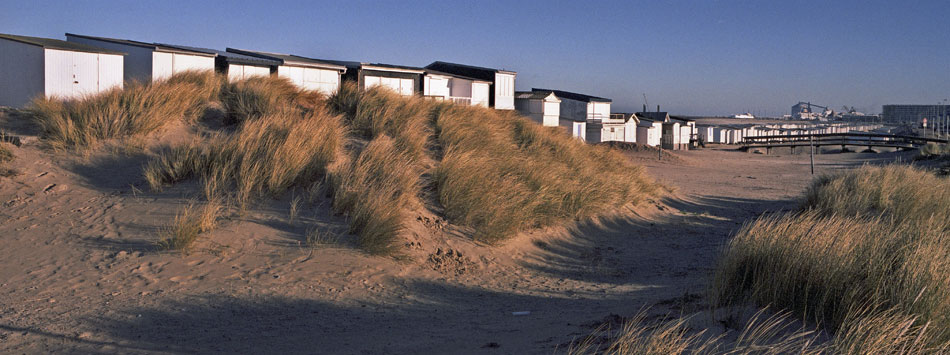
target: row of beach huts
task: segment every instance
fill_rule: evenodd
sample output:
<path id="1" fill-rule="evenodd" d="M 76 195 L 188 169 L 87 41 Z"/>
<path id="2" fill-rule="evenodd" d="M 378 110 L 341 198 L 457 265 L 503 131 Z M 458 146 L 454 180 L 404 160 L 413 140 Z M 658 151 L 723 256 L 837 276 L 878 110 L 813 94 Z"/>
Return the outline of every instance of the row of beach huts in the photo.
<path id="1" fill-rule="evenodd" d="M 676 150 L 686 149 L 698 142 L 732 144 L 740 142 L 743 136 L 792 132 L 792 128 L 744 127 L 697 127 L 695 120 L 672 116 L 660 109 L 630 113 L 612 113 L 610 99 L 560 90 L 535 88 L 523 92 L 515 90 L 516 71 L 437 61 L 423 67 L 309 58 L 297 55 L 231 48 L 222 50 L 66 33 L 64 40 L 4 34 L 0 34 L 0 106 L 23 107 L 37 96 L 72 98 L 120 87 L 127 81 L 134 80 L 149 82 L 163 79 L 184 71 L 212 70 L 227 76 L 231 82 L 255 76 L 278 76 L 286 79 L 303 89 L 332 94 L 346 81 L 356 82 L 361 91 L 379 85 L 403 95 L 416 95 L 431 99 L 504 110 L 515 110 L 545 126 L 561 127 L 575 137 L 590 143 L 617 141 L 636 143 Z"/>

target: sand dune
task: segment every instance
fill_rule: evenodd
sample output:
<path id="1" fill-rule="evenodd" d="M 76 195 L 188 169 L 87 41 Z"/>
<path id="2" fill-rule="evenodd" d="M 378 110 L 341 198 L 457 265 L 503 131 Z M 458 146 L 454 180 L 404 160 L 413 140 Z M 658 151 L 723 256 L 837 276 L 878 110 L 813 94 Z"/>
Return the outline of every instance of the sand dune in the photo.
<path id="1" fill-rule="evenodd" d="M 765 212 L 791 209 L 811 179 L 807 155 L 768 156 L 718 149 L 679 153 L 676 161 L 657 161 L 653 155 L 630 153 L 630 158 L 646 166 L 650 174 L 674 191 L 634 211 L 618 211 L 616 216 L 521 235 L 500 246 L 488 247 L 454 235 L 436 215 L 419 215 L 411 226 L 406 258 L 373 257 L 355 249 L 343 218 L 332 214 L 326 200 L 305 203 L 293 222 L 286 213 L 293 197 L 271 201 L 225 221 L 199 243 L 198 251 L 189 255 L 160 251 L 154 246 L 158 233 L 199 190 L 185 183 L 156 194 L 147 190 L 139 172 L 144 158 L 125 149 L 101 149 L 88 155 L 44 151 L 29 128 L 9 117 L 0 118 L 0 129 L 23 136 L 25 144 L 12 150 L 17 158 L 8 164 L 20 173 L 0 182 L 0 353 L 78 352 L 147 353 L 552 353 L 611 318 L 630 316 L 648 304 L 653 314 L 696 312 L 704 307 L 706 286 L 719 248 L 744 221 Z M 857 154 L 822 154 L 817 168 L 823 172 L 853 167 L 868 161 L 891 161 L 907 153 Z M 337 244 L 309 249 L 304 240 L 308 225 L 316 225 L 341 239 Z"/>

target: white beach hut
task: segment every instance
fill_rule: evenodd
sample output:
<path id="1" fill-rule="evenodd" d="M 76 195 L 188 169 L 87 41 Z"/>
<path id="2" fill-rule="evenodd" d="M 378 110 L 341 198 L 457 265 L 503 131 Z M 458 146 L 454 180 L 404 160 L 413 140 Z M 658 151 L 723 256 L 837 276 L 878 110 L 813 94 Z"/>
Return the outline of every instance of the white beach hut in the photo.
<path id="1" fill-rule="evenodd" d="M 490 84 L 489 106 L 501 110 L 515 110 L 515 81 L 517 74 L 516 72 L 501 69 L 487 68 L 447 62 L 437 61 L 426 66 L 425 69 L 429 69 L 476 79 L 489 82 Z"/>
<path id="2" fill-rule="evenodd" d="M 232 48 L 226 48 L 227 52 L 260 58 L 278 62 L 276 69 L 277 76 L 287 79 L 302 89 L 316 91 L 326 94 L 332 94 L 339 90 L 343 74 L 347 71 L 345 66 L 329 61 L 310 58 L 295 55 L 238 49 Z"/>
<path id="3" fill-rule="evenodd" d="M 73 98 L 89 94 L 93 94 L 123 85 L 123 65 L 124 53 L 96 47 L 52 39 L 4 34 L 0 34 L 0 106 L 23 107 L 35 97 L 43 95 L 47 97 Z"/>
<path id="4" fill-rule="evenodd" d="M 75 43 L 84 44 L 127 53 L 124 62 L 124 80 L 139 80 L 148 82 L 163 79 L 184 71 L 213 71 L 215 67 L 215 55 L 201 52 L 171 47 L 153 43 L 66 33 L 67 41 Z"/>
<path id="5" fill-rule="evenodd" d="M 652 146 L 658 146 L 661 144 L 662 128 L 663 123 L 662 122 L 640 117 L 636 130 L 637 134 L 636 143 Z"/>
<path id="6" fill-rule="evenodd" d="M 489 95 L 491 82 L 487 81 L 455 74 L 446 73 L 430 69 L 426 69 L 423 79 L 423 96 L 429 98 L 434 98 L 445 101 L 449 101 L 465 105 L 489 107 Z M 518 104 L 516 96 L 516 110 Z M 541 108 L 536 109 L 539 113 Z"/>

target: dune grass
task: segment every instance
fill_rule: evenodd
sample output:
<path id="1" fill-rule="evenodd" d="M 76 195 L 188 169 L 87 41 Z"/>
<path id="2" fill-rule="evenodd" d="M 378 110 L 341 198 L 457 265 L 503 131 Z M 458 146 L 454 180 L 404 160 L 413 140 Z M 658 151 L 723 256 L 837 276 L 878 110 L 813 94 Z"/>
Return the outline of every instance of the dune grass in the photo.
<path id="1" fill-rule="evenodd" d="M 6 167 L 5 164 L 13 160 L 15 156 L 11 150 L 5 146 L 5 143 L 0 142 L 0 177 L 9 177 L 17 175 L 18 172 L 14 169 Z"/>
<path id="2" fill-rule="evenodd" d="M 179 251 L 186 254 L 191 252 L 199 238 L 201 233 L 207 232 L 211 230 L 216 226 L 218 218 L 222 210 L 222 206 L 215 201 L 210 201 L 202 205 L 191 204 L 184 207 L 176 216 L 175 220 L 171 225 L 160 232 L 159 239 L 157 243 L 158 247 L 162 249 Z"/>
<path id="3" fill-rule="evenodd" d="M 397 245 L 413 210 L 433 208 L 455 223 L 470 228 L 474 238 L 488 242 L 502 241 L 524 230 L 611 213 L 654 192 L 655 187 L 639 168 L 609 149 L 589 146 L 556 129 L 544 128 L 514 113 L 406 97 L 380 87 L 362 91 L 349 82 L 331 96 L 300 90 L 284 78 L 258 77 L 231 83 L 210 73 L 185 73 L 152 84 L 130 84 L 124 88 L 76 100 L 37 99 L 30 112 L 43 129 L 43 139 L 55 148 L 92 147 L 98 140 L 146 135 L 176 121 L 197 125 L 197 118 L 208 106 L 222 109 L 226 126 L 197 128 L 203 133 L 194 141 L 165 149 L 154 156 L 142 169 L 145 179 L 154 190 L 190 179 L 198 180 L 207 200 L 235 202 L 242 210 L 265 198 L 277 198 L 294 188 L 313 190 L 313 186 L 326 186 L 335 211 L 346 215 L 361 247 L 374 254 L 397 254 Z"/>
<path id="4" fill-rule="evenodd" d="M 304 115 L 284 112 L 264 116 L 256 120 L 243 122 L 237 130 L 169 149 L 150 161 L 144 168 L 144 176 L 153 189 L 192 178 L 198 178 L 203 182 L 206 197 L 212 199 L 221 194 L 226 194 L 243 208 L 263 197 L 278 197 L 292 187 L 308 187 L 312 184 L 321 182 L 331 164 L 338 158 L 342 151 L 343 131 L 339 117 L 322 112 L 312 112 Z"/>
<path id="5" fill-rule="evenodd" d="M 221 77 L 210 72 L 187 72 L 178 74 L 164 80 L 146 84 L 135 82 L 129 83 L 123 88 L 117 88 L 99 94 L 71 100 L 41 97 L 32 101 L 27 111 L 41 129 L 41 135 L 45 142 L 55 149 L 90 147 L 103 139 L 118 138 L 151 133 L 176 120 L 192 121 L 198 117 L 205 103 L 219 96 L 224 82 Z"/>
<path id="6" fill-rule="evenodd" d="M 772 314 L 766 309 L 760 309 L 737 331 L 729 330 L 718 335 L 708 334 L 706 330 L 697 330 L 690 324 L 694 317 L 682 317 L 649 322 L 645 313 L 641 312 L 627 320 L 615 331 L 602 327 L 589 336 L 569 346 L 567 353 L 572 355 L 591 354 L 654 354 L 658 355 L 677 354 L 727 355 L 748 354 L 806 354 L 810 355 L 831 354 L 863 355 L 868 354 L 914 354 L 945 353 L 950 351 L 950 344 L 946 343 L 936 345 L 928 344 L 924 340 L 931 336 L 928 327 L 918 325 L 915 317 L 892 311 L 865 313 L 856 312 L 831 339 L 823 336 L 819 330 L 802 327 L 793 314 L 785 312 Z"/>
<path id="7" fill-rule="evenodd" d="M 717 268 L 713 289 L 717 305 L 738 305 L 752 303 L 787 309 L 808 320 L 817 322 L 840 337 L 844 336 L 868 342 L 892 343 L 897 340 L 881 340 L 871 333 L 855 336 L 865 326 L 896 327 L 880 334 L 925 329 L 922 336 L 908 340 L 925 347 L 944 347 L 950 344 L 950 195 L 950 181 L 912 167 L 904 166 L 866 167 L 817 179 L 807 192 L 802 211 L 783 215 L 762 217 L 743 226 L 727 248 Z M 881 324 L 881 319 L 900 319 L 896 324 Z"/>
<path id="8" fill-rule="evenodd" d="M 950 144 L 939 144 L 931 142 L 920 148 L 918 156 L 921 159 L 931 159 L 950 158 Z"/>
<path id="9" fill-rule="evenodd" d="M 543 127 L 515 114 L 471 107 L 447 106 L 435 116 L 443 157 L 434 174 L 438 184 L 439 198 L 449 219 L 454 222 L 474 228 L 476 238 L 488 242 L 503 240 L 524 229 L 548 226 L 559 222 L 590 217 L 616 211 L 627 204 L 634 203 L 655 192 L 656 186 L 642 171 L 617 152 L 598 146 L 591 146 L 570 137 L 559 130 Z"/>

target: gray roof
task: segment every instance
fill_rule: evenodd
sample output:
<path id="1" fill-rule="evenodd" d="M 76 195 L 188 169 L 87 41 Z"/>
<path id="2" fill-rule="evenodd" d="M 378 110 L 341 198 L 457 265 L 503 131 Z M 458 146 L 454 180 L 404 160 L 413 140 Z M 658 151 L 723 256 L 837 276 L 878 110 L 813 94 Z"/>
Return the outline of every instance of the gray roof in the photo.
<path id="1" fill-rule="evenodd" d="M 209 56 L 213 57 L 215 55 L 198 51 L 190 50 L 154 43 L 150 43 L 124 39 L 120 39 L 83 35 L 70 33 L 66 33 L 67 37 L 71 36 L 106 42 L 138 47 L 150 49 L 156 51 L 178 53 L 188 54 L 192 55 Z"/>
<path id="2" fill-rule="evenodd" d="M 440 61 L 436 61 L 426 66 L 425 68 L 476 78 L 487 81 L 494 82 L 495 78 L 495 73 L 501 73 L 516 74 L 516 72 L 504 70 L 482 67 Z"/>
<path id="3" fill-rule="evenodd" d="M 332 61 L 311 58 L 288 54 L 246 50 L 231 48 L 227 48 L 226 51 L 230 53 L 234 53 L 261 58 L 279 61 L 281 65 L 294 65 L 332 69 L 341 71 L 345 71 L 346 67 Z"/>
<path id="4" fill-rule="evenodd" d="M 213 54 L 229 63 L 268 66 L 276 66 L 281 64 L 281 61 L 236 53 L 206 48 L 176 45 L 166 44 L 159 44 L 163 46 L 204 53 Z"/>
<path id="5" fill-rule="evenodd" d="M 100 48 L 88 45 L 54 39 L 6 34 L 0 34 L 0 38 L 50 49 L 55 49 L 73 51 L 122 55 L 127 54 L 122 52 Z"/>
<path id="6" fill-rule="evenodd" d="M 547 97 L 552 94 L 552 92 L 532 91 L 519 91 L 515 93 L 515 99 L 543 99 Z"/>
<path id="7" fill-rule="evenodd" d="M 653 121 L 666 121 L 669 117 L 667 112 L 637 112 L 636 114 L 641 120 L 645 119 Z"/>
<path id="8" fill-rule="evenodd" d="M 425 72 L 425 74 L 431 74 L 459 78 L 467 80 L 490 83 L 490 81 L 466 76 L 457 74 L 449 73 L 431 69 L 423 69 Z"/>
<path id="9" fill-rule="evenodd" d="M 355 70 L 366 69 L 365 67 L 375 67 L 388 70 L 410 72 L 414 73 L 425 72 L 424 68 L 408 66 L 379 63 L 375 63 L 354 61 L 332 60 L 325 60 L 325 61 L 344 66 L 349 69 Z"/>
<path id="10" fill-rule="evenodd" d="M 546 89 L 532 88 L 532 91 L 545 92 L 553 92 L 556 96 L 573 100 L 585 102 L 604 102 L 609 103 L 613 101 L 610 99 L 565 91 L 557 90 Z"/>

